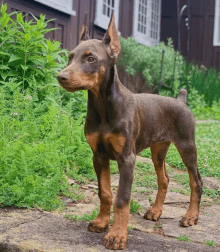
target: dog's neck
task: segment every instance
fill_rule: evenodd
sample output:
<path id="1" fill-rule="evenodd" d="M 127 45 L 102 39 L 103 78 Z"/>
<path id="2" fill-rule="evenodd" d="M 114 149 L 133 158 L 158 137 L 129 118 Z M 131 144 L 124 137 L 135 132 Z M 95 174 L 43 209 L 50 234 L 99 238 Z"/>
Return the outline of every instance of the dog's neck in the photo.
<path id="1" fill-rule="evenodd" d="M 123 106 L 124 88 L 119 79 L 116 64 L 109 69 L 109 73 L 106 74 L 106 76 L 100 84 L 99 89 L 98 91 L 94 91 L 88 90 L 88 109 L 94 109 L 96 112 L 100 117 L 100 121 L 103 122 L 108 122 L 112 119 L 113 113 L 114 111 L 115 113 L 115 108 L 119 108 Z"/>

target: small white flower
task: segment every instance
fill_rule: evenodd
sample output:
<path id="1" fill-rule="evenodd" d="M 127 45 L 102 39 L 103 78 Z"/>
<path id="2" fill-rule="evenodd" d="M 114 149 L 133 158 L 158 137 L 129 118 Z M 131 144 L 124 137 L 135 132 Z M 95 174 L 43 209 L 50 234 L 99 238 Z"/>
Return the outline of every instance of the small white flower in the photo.
<path id="1" fill-rule="evenodd" d="M 26 100 L 30 100 L 31 101 L 32 100 L 32 96 L 30 95 L 28 95 L 23 98 Z"/>

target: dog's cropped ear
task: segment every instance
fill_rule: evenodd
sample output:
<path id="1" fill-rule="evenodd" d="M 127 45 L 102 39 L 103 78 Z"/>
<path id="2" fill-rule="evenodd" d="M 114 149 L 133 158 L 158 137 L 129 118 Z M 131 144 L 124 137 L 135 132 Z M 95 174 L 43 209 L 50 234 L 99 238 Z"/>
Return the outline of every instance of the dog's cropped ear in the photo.
<path id="1" fill-rule="evenodd" d="M 80 36 L 80 42 L 85 41 L 90 39 L 87 25 L 87 19 L 88 13 L 86 13 L 84 18 L 84 22 Z"/>
<path id="2" fill-rule="evenodd" d="M 114 14 L 112 11 L 112 13 L 109 25 L 107 31 L 104 36 L 103 38 L 103 42 L 105 45 L 108 53 L 110 57 L 114 59 L 116 64 L 120 54 L 121 50 L 120 40 L 119 37 L 117 27 L 116 27 Z"/>

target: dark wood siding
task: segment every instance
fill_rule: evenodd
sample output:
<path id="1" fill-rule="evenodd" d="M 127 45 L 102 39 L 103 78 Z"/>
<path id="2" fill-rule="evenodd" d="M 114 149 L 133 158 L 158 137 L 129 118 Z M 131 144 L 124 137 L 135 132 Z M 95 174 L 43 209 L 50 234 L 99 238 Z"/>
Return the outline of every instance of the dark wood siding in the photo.
<path id="1" fill-rule="evenodd" d="M 220 72 L 219 62 L 220 63 L 220 46 L 213 46 L 214 24 L 215 4 L 215 0 L 191 0 L 190 15 L 190 53 L 189 57 L 190 61 L 197 63 L 202 64 L 209 68 L 212 66 L 216 68 Z M 177 49 L 177 36 L 178 32 L 177 19 L 177 0 L 162 0 L 161 40 L 166 41 L 168 37 L 173 37 L 175 49 Z M 181 51 L 183 56 L 186 56 L 187 39 L 187 35 L 185 23 L 185 19 L 187 16 L 187 9 L 185 9 L 182 18 L 180 27 L 180 31 Z M 188 0 L 180 0 L 180 11 L 183 6 L 188 4 Z"/>

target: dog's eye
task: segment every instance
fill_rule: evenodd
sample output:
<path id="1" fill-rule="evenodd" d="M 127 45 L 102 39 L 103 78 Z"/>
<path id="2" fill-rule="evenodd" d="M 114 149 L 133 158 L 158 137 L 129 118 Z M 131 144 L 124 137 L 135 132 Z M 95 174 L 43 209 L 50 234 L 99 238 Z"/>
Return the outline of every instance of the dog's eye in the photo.
<path id="1" fill-rule="evenodd" d="M 92 61 L 93 63 L 95 59 L 93 58 L 95 57 L 90 56 L 91 57 L 88 57 L 87 61 L 91 63 Z"/>

